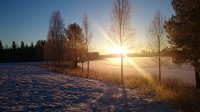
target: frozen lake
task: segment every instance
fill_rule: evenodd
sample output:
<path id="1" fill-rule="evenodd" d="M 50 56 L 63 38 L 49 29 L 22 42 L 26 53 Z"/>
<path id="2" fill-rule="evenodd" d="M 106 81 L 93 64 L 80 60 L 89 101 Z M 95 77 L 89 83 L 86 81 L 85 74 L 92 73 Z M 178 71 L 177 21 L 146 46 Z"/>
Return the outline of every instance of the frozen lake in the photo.
<path id="1" fill-rule="evenodd" d="M 158 65 L 153 58 L 147 57 L 132 57 L 128 59 L 124 58 L 124 74 L 127 75 L 143 74 L 148 75 L 158 75 Z M 193 84 L 195 83 L 194 69 L 191 65 L 187 64 L 184 64 L 180 66 L 178 66 L 172 63 L 172 59 L 170 58 L 165 58 L 167 64 L 162 67 L 162 78 L 174 78 Z M 95 70 L 101 72 L 111 72 L 116 73 L 116 72 L 120 73 L 120 58 L 104 58 L 106 59 L 91 61 L 90 64 L 90 68 L 91 70 Z M 84 65 L 84 68 L 86 68 L 86 62 Z"/>

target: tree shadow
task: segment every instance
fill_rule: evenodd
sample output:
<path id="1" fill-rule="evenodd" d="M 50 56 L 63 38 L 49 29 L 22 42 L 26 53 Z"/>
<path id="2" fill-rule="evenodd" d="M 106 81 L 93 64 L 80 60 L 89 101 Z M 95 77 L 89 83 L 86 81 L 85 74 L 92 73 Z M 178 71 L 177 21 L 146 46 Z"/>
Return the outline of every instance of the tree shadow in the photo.
<path id="1" fill-rule="evenodd" d="M 98 111 L 121 111 L 125 112 L 130 111 L 149 111 L 153 110 L 152 107 L 159 108 L 160 105 L 155 102 L 154 100 L 150 101 L 149 97 L 141 96 L 139 90 L 133 90 L 127 89 L 124 85 L 118 86 L 120 85 L 113 84 L 106 82 L 83 78 L 64 76 L 66 75 L 60 75 L 53 72 L 49 73 L 49 71 L 44 70 L 39 67 L 25 66 L 21 66 L 17 65 L 12 65 L 6 66 L 9 68 L 2 77 L 6 77 L 2 80 L 10 83 L 3 83 L 7 86 L 1 85 L 0 86 L 1 91 L 0 95 L 5 97 L 0 97 L 0 105 L 4 105 L 4 107 L 0 107 L 0 110 L 12 110 L 11 105 L 13 108 L 24 107 L 20 110 L 29 111 L 27 110 L 40 111 L 53 111 L 58 110 L 56 111 L 66 110 L 73 111 L 77 110 Z M 16 69 L 11 69 L 14 67 Z"/>
<path id="2" fill-rule="evenodd" d="M 122 87 L 123 99 L 124 104 L 125 102 L 124 106 L 125 108 L 128 107 L 127 100 L 127 92 L 124 84 L 123 82 Z"/>

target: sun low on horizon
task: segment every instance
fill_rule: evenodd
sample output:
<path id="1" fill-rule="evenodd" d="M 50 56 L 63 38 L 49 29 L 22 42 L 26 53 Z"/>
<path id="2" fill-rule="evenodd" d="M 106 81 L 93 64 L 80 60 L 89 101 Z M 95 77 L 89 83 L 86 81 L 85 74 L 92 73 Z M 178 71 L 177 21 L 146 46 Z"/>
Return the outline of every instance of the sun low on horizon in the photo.
<path id="1" fill-rule="evenodd" d="M 120 53 L 124 54 L 128 53 L 128 50 L 121 46 L 116 46 L 112 48 L 112 52 L 115 54 L 122 54 Z"/>

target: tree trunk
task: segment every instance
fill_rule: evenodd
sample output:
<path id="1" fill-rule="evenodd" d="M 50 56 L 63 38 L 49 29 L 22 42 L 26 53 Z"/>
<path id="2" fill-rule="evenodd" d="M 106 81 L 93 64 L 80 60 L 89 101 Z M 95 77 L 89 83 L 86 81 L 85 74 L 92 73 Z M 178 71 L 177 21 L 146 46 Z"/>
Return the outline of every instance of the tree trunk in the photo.
<path id="1" fill-rule="evenodd" d="M 54 61 L 54 65 L 56 68 L 56 61 Z"/>
<path id="2" fill-rule="evenodd" d="M 83 65 L 83 61 L 82 64 L 82 74 L 83 72 L 83 68 L 84 70 Z"/>
<path id="3" fill-rule="evenodd" d="M 46 64 L 49 65 L 48 61 L 46 61 Z"/>
<path id="4" fill-rule="evenodd" d="M 198 72 L 197 68 L 195 68 L 195 73 L 196 85 L 196 89 L 200 89 L 200 81 L 199 70 Z"/>
<path id="5" fill-rule="evenodd" d="M 78 60 L 79 59 L 75 58 L 74 63 L 74 68 L 77 68 Z"/>
<path id="6" fill-rule="evenodd" d="M 121 80 L 122 86 L 124 84 L 123 77 L 123 54 L 121 52 Z"/>
<path id="7" fill-rule="evenodd" d="M 161 60 L 159 55 L 159 82 L 161 82 Z"/>
<path id="8" fill-rule="evenodd" d="M 87 65 L 87 70 L 88 74 L 87 74 L 89 77 L 89 59 Z"/>
<path id="9" fill-rule="evenodd" d="M 61 67 L 61 61 L 59 59 L 58 64 L 58 66 Z"/>
<path id="10" fill-rule="evenodd" d="M 69 67 L 71 70 L 72 66 L 72 61 L 70 59 L 69 63 Z"/>

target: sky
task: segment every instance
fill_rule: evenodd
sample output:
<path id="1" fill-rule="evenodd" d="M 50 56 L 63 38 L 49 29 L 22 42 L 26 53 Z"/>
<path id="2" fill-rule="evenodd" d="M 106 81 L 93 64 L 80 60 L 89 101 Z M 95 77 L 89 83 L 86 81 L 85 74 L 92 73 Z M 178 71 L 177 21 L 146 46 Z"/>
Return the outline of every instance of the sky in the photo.
<path id="1" fill-rule="evenodd" d="M 113 52 L 110 50 L 113 47 L 107 40 L 105 36 L 110 30 L 111 13 L 114 0 L 0 0 L 0 39 L 5 47 L 5 45 L 11 46 L 13 40 L 20 46 L 20 42 L 24 40 L 24 43 L 30 45 L 32 41 L 34 44 L 39 40 L 46 40 L 49 24 L 49 20 L 53 12 L 59 10 L 64 21 L 65 26 L 66 28 L 69 24 L 76 23 L 82 26 L 82 16 L 87 13 L 91 25 L 91 29 L 93 33 L 93 37 L 91 41 L 92 51 L 97 51 L 101 54 L 108 54 Z M 132 7 L 132 22 L 135 34 L 133 43 L 135 47 L 134 52 L 138 52 L 141 50 L 146 48 L 147 38 L 145 35 L 146 29 L 150 23 L 155 13 L 155 11 L 159 9 L 162 15 L 166 16 L 167 19 L 171 17 L 174 13 L 173 9 L 171 5 L 171 0 L 129 0 Z"/>

